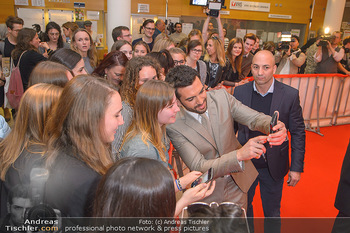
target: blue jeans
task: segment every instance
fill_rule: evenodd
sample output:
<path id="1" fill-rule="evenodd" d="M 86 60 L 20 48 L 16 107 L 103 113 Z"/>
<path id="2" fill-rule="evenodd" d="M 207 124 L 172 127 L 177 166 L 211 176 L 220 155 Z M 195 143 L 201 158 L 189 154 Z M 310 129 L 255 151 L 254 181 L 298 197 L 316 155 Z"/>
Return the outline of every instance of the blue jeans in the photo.
<path id="1" fill-rule="evenodd" d="M 264 223 L 264 233 L 280 233 L 281 229 L 280 211 L 282 194 L 283 185 L 284 179 L 276 181 L 272 178 L 267 168 L 258 169 L 259 175 L 250 188 L 248 192 L 248 203 L 247 214 L 250 230 L 251 233 L 255 232 L 254 231 L 253 216 L 254 218 L 253 207 L 252 203 L 255 194 L 255 190 L 259 182 L 260 185 L 260 192 L 261 196 L 264 215 L 265 216 Z"/>

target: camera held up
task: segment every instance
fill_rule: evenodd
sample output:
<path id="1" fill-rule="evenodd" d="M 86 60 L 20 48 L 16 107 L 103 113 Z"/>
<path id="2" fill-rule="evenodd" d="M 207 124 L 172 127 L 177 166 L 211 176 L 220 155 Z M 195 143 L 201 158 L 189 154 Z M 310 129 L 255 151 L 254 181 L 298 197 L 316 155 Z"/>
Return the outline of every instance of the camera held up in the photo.
<path id="1" fill-rule="evenodd" d="M 225 0 L 208 0 L 208 2 L 207 6 L 209 10 L 209 13 L 207 13 L 209 16 L 214 17 L 218 17 L 219 13 L 220 10 L 222 9 L 226 9 L 226 6 L 224 6 Z"/>

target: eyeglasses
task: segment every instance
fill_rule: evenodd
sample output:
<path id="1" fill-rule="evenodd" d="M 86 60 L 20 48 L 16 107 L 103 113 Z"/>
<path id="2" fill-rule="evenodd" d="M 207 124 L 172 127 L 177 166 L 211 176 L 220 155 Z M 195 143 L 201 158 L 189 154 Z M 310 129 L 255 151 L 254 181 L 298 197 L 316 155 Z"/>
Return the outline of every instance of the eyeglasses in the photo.
<path id="1" fill-rule="evenodd" d="M 195 53 L 202 53 L 203 50 L 192 49 L 191 51 L 193 51 Z"/>
<path id="2" fill-rule="evenodd" d="M 174 64 L 177 65 L 184 65 L 185 64 L 185 60 L 174 60 Z"/>
<path id="3" fill-rule="evenodd" d="M 155 28 L 146 27 L 144 28 L 151 31 L 155 31 Z"/>
<path id="4" fill-rule="evenodd" d="M 132 37 L 132 35 L 130 34 L 126 34 L 128 35 L 123 35 L 123 37 Z"/>

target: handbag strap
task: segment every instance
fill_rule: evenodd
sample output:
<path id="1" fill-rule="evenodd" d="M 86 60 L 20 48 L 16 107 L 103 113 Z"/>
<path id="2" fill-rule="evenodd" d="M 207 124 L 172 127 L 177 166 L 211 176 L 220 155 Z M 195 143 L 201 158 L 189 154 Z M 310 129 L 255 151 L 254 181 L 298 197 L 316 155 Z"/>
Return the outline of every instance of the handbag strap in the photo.
<path id="1" fill-rule="evenodd" d="M 25 51 L 23 51 L 19 58 L 17 65 L 17 67 L 19 67 L 21 58 L 22 56 L 27 50 Z"/>

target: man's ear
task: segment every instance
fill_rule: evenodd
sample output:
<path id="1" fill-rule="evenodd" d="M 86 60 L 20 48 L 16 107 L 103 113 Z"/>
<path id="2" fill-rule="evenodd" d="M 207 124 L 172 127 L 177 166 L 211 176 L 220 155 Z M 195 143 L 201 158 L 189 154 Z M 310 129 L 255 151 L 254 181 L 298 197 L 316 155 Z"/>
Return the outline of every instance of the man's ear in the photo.
<path id="1" fill-rule="evenodd" d="M 273 70 L 273 74 L 275 74 L 277 67 L 278 66 L 274 65 Z"/>

